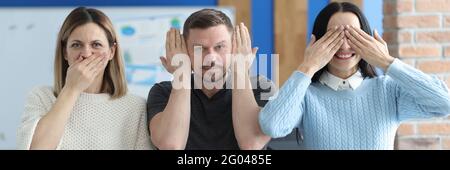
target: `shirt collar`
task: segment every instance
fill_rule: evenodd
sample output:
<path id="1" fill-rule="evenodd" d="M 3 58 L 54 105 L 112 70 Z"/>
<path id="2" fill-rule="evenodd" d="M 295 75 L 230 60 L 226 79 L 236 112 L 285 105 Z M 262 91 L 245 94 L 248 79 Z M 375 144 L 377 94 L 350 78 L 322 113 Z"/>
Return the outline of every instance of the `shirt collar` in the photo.
<path id="1" fill-rule="evenodd" d="M 359 70 L 350 77 L 346 79 L 342 79 L 332 74 L 327 71 L 324 71 L 319 79 L 319 82 L 327 86 L 336 91 L 341 90 L 351 89 L 354 90 L 360 86 L 364 78 L 363 78 L 361 73 Z"/>

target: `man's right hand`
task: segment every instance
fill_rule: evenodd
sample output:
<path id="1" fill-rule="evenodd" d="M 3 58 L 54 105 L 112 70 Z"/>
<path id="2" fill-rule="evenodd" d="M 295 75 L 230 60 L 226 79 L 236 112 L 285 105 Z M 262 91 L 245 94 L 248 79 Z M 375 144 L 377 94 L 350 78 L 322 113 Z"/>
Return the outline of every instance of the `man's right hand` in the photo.
<path id="1" fill-rule="evenodd" d="M 179 30 L 172 28 L 167 32 L 166 37 L 166 46 L 165 44 L 166 51 L 166 57 L 161 56 L 160 58 L 161 62 L 167 71 L 172 74 L 179 66 L 176 66 L 172 65 L 172 59 L 175 55 L 179 54 L 188 55 L 187 49 L 186 47 L 186 43 L 183 36 L 181 35 Z"/>

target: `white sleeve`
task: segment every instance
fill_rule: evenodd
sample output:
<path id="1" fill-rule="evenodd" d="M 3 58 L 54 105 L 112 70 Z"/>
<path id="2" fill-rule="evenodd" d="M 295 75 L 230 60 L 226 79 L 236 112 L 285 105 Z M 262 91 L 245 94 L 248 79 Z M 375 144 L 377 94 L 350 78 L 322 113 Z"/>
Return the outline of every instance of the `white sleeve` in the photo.
<path id="1" fill-rule="evenodd" d="M 141 115 L 139 121 L 136 143 L 135 144 L 135 150 L 153 150 L 153 147 L 150 141 L 150 137 L 149 133 L 148 126 L 145 109 L 144 108 L 144 112 Z"/>
<path id="2" fill-rule="evenodd" d="M 52 103 L 52 93 L 50 89 L 50 93 L 44 91 L 49 91 L 48 89 L 40 88 L 34 88 L 29 94 L 27 98 L 23 114 L 22 115 L 20 124 L 18 128 L 17 135 L 17 149 L 22 150 L 29 150 L 34 133 L 37 125 L 40 119 L 48 112 L 51 107 Z"/>

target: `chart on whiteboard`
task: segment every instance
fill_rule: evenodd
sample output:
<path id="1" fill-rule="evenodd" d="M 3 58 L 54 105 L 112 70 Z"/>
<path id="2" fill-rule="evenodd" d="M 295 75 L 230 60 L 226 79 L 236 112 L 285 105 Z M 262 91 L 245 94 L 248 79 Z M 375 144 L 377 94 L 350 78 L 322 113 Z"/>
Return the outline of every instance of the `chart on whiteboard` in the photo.
<path id="1" fill-rule="evenodd" d="M 165 55 L 165 32 L 160 30 L 167 30 L 171 27 L 180 28 L 181 22 L 180 18 L 184 16 L 175 14 L 173 15 L 166 15 L 158 16 L 120 19 L 115 21 L 115 26 L 119 33 L 122 50 L 126 68 L 126 78 L 132 92 L 139 95 L 147 95 L 148 93 L 149 87 L 158 82 L 170 80 L 172 76 L 167 72 L 166 72 L 160 61 L 159 57 Z"/>

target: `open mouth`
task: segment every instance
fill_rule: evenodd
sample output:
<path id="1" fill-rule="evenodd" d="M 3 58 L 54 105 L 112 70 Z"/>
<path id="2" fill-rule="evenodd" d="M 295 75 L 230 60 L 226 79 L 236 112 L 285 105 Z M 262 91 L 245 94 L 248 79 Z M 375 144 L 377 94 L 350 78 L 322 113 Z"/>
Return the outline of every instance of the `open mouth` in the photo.
<path id="1" fill-rule="evenodd" d="M 340 52 L 342 53 L 337 53 L 334 55 L 334 59 L 335 58 L 339 60 L 348 60 L 354 57 L 355 57 L 356 54 L 353 52 L 344 52 L 346 53 Z"/>

